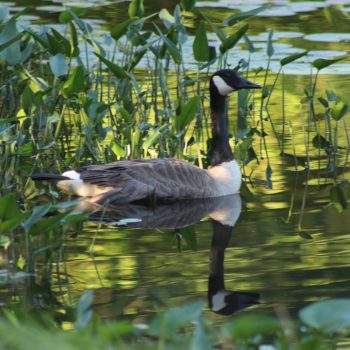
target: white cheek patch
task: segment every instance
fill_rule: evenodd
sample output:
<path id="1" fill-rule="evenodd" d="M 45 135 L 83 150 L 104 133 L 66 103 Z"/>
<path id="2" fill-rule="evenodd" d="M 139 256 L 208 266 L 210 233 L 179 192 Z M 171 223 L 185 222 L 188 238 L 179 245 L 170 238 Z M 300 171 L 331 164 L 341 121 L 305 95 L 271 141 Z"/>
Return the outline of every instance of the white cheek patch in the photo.
<path id="1" fill-rule="evenodd" d="M 231 92 L 235 90 L 230 86 L 219 76 L 214 76 L 212 79 L 214 83 L 218 90 L 219 94 L 225 96 L 231 93 Z"/>

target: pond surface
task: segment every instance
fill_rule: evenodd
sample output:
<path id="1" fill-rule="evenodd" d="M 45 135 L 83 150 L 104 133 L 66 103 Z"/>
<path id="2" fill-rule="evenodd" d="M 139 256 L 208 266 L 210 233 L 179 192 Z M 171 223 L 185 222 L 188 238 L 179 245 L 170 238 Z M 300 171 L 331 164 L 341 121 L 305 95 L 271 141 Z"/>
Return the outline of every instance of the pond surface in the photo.
<path id="1" fill-rule="evenodd" d="M 132 317 L 141 322 L 143 318 L 167 305 L 179 305 L 192 300 L 209 298 L 214 313 L 206 312 L 218 323 L 221 319 L 223 294 L 231 304 L 222 313 L 231 313 L 249 306 L 249 310 L 272 312 L 278 307 L 284 306 L 293 314 L 308 302 L 328 298 L 349 297 L 350 283 L 350 214 L 348 209 L 340 213 L 330 203 L 329 193 L 335 172 L 329 172 L 325 150 L 308 150 L 305 146 L 306 111 L 300 103 L 304 88 L 309 85 L 310 62 L 317 58 L 339 57 L 347 51 L 350 39 L 349 26 L 350 7 L 347 1 L 302 2 L 276 1 L 269 10 L 250 21 L 250 37 L 258 52 L 251 55 L 251 68 L 266 67 L 266 42 L 269 29 L 274 28 L 274 47 L 276 53 L 270 67 L 274 72 L 278 71 L 280 58 L 305 50 L 311 51 L 300 62 L 287 66 L 284 77 L 285 97 L 280 79 L 273 95 L 270 112 L 280 138 L 283 126 L 287 124 L 288 134 L 285 140 L 285 154 L 297 154 L 299 160 L 309 152 L 311 163 L 309 168 L 280 157 L 280 146 L 270 129 L 267 138 L 269 158 L 272 169 L 272 189 L 265 185 L 266 157 L 261 156 L 259 162 L 245 166 L 245 175 L 254 170 L 252 177 L 260 181 L 247 182 L 252 194 L 243 193 L 243 199 L 233 198 L 232 205 L 193 203 L 189 206 L 154 209 L 134 208 L 118 208 L 104 217 L 103 222 L 87 221 L 79 234 L 66 237 L 60 260 L 50 271 L 52 279 L 49 284 L 39 263 L 37 270 L 39 274 L 31 280 L 1 292 L 5 302 L 41 303 L 45 305 L 57 300 L 64 305 L 72 305 L 87 288 L 95 291 L 94 311 L 105 318 Z M 102 32 L 126 18 L 127 2 L 90 1 L 86 18 Z M 348 58 L 324 71 L 318 82 L 318 94 L 323 95 L 326 89 L 334 89 L 345 102 L 350 100 L 350 67 Z M 216 23 L 239 10 L 248 10 L 261 5 L 264 1 L 252 1 L 245 5 L 238 1 L 198 1 L 198 9 Z M 57 24 L 57 13 L 72 2 L 37 1 L 24 19 L 35 25 Z M 339 123 L 339 145 L 344 147 L 338 154 L 339 173 L 342 179 L 348 179 L 350 174 L 347 165 L 347 123 Z M 225 205 L 234 210 L 228 213 L 235 225 L 232 231 L 219 225 L 215 205 L 225 212 Z M 151 14 L 163 7 L 173 9 L 175 1 L 146 1 L 146 11 Z M 232 51 L 232 62 L 250 56 L 243 42 L 238 48 Z M 108 219 L 118 223 L 123 216 L 143 220 L 129 222 L 129 227 L 116 227 L 104 222 Z M 14 12 L 31 5 L 31 2 L 17 1 L 9 4 Z M 286 122 L 282 117 L 282 97 L 286 107 Z M 189 24 L 195 26 L 197 19 L 188 17 Z M 234 98 L 231 112 L 235 113 L 236 104 Z M 74 2 L 77 7 L 87 2 Z M 216 293 L 217 297 L 214 303 L 212 298 Z M 136 228 L 145 224 L 146 228 Z"/>

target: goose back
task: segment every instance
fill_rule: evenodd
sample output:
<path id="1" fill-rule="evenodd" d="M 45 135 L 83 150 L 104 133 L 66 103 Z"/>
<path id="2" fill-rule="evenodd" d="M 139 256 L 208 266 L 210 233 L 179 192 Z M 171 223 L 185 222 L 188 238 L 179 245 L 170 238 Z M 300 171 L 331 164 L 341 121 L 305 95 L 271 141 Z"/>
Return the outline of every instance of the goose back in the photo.
<path id="1" fill-rule="evenodd" d="M 102 202 L 106 201 L 123 203 L 155 198 L 160 201 L 170 201 L 175 199 L 198 198 L 214 197 L 217 195 L 215 183 L 213 179 L 206 170 L 201 169 L 184 161 L 172 159 L 151 159 L 145 160 L 120 161 L 104 165 L 93 165 L 81 168 L 75 171 L 79 174 L 80 180 L 67 180 L 67 182 L 73 181 L 73 190 L 81 196 L 85 186 L 94 186 L 101 192 L 96 195 L 92 195 L 94 202 Z"/>

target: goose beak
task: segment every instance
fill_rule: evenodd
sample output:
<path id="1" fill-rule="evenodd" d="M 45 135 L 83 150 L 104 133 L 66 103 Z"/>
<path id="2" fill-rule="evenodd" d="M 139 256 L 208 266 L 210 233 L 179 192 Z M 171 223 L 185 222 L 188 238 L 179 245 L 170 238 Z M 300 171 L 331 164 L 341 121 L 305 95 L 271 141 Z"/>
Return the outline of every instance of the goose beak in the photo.
<path id="1" fill-rule="evenodd" d="M 249 81 L 241 77 L 240 76 L 240 80 L 239 89 L 261 89 L 262 87 L 262 86 Z"/>

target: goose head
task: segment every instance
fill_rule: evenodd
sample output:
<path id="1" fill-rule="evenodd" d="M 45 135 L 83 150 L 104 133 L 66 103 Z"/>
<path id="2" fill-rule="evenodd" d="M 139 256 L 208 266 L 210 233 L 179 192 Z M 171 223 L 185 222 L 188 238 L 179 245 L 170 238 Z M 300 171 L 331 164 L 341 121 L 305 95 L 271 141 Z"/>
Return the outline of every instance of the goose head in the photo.
<path id="1" fill-rule="evenodd" d="M 222 69 L 213 74 L 210 81 L 210 89 L 211 93 L 218 94 L 222 96 L 228 96 L 231 92 L 243 89 L 260 89 L 261 85 L 256 84 L 245 79 L 240 76 L 235 70 L 229 69 Z"/>

